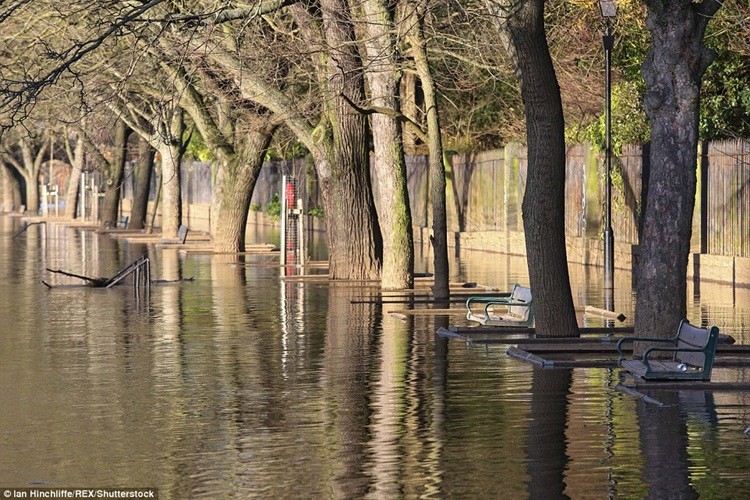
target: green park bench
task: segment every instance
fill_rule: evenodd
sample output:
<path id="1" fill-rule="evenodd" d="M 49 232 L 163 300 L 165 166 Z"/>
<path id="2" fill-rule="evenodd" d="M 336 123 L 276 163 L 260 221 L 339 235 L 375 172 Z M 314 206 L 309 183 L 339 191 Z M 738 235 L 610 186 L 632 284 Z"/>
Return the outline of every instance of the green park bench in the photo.
<path id="1" fill-rule="evenodd" d="M 667 339 L 653 338 L 626 337 L 619 340 L 617 346 L 619 357 L 618 364 L 632 374 L 647 380 L 687 380 L 710 381 L 711 373 L 719 335 L 718 327 L 702 328 L 691 325 L 687 320 L 683 318 L 675 336 Z M 625 360 L 623 352 L 623 344 L 638 341 L 667 344 L 666 347 L 655 346 L 647 348 L 640 359 Z M 668 354 L 667 359 L 655 358 L 657 354 Z"/>
<path id="2" fill-rule="evenodd" d="M 530 288 L 515 284 L 508 297 L 497 297 L 475 296 L 469 297 L 466 302 L 467 312 L 466 319 L 476 322 L 486 326 L 506 326 L 529 327 L 534 325 L 534 312 Z M 477 313 L 471 307 L 475 304 L 484 304 L 483 312 Z M 497 309 L 504 309 L 504 314 L 497 314 Z"/>

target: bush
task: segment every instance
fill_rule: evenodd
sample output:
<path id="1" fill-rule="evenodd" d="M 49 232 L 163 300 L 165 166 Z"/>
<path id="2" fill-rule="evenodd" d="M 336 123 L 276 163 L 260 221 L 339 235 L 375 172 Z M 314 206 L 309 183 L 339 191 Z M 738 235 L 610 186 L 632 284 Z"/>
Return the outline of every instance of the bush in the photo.
<path id="1" fill-rule="evenodd" d="M 272 198 L 270 202 L 265 209 L 265 214 L 273 220 L 278 220 L 280 216 L 281 212 L 281 205 L 280 200 L 278 194 L 273 194 Z"/>

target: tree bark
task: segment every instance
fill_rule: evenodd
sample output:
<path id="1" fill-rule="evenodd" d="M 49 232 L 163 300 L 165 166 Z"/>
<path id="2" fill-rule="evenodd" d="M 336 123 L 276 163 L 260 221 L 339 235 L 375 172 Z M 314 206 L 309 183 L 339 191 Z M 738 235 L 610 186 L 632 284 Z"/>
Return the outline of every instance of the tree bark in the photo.
<path id="1" fill-rule="evenodd" d="M 21 195 L 20 184 L 12 168 L 4 161 L 0 158 L 0 168 L 2 181 L 3 205 L 3 210 L 9 212 L 17 210 L 21 203 Z"/>
<path id="2" fill-rule="evenodd" d="M 215 252 L 232 253 L 244 251 L 248 213 L 252 196 L 264 158 L 276 127 L 271 125 L 248 131 L 243 139 L 241 155 L 235 154 L 220 163 L 217 173 L 211 217 L 212 239 Z"/>
<path id="3" fill-rule="evenodd" d="M 125 164 L 127 157 L 127 144 L 129 136 L 132 131 L 122 120 L 118 119 L 115 128 L 114 146 L 113 149 L 114 155 L 112 161 L 107 165 L 106 186 L 101 211 L 101 219 L 102 223 L 111 222 L 117 222 L 119 217 L 120 189 L 122 184 Z"/>
<path id="4" fill-rule="evenodd" d="M 183 110 L 176 107 L 172 110 L 168 133 L 169 141 L 161 141 L 158 149 L 161 157 L 162 207 L 162 239 L 173 239 L 177 237 L 179 227 L 182 223 L 181 175 L 180 168 L 183 152 L 182 136 L 184 129 Z"/>
<path id="5" fill-rule="evenodd" d="M 513 3 L 508 12 L 494 3 L 489 4 L 491 11 L 497 15 L 509 54 L 517 72 L 525 108 L 528 149 L 528 172 L 522 208 L 530 282 L 536 311 L 536 333 L 538 337 L 566 337 L 579 335 L 570 283 L 566 250 L 564 213 L 565 159 L 564 122 L 560 91 L 546 39 L 544 20 L 544 0 L 523 0 Z"/>
<path id="6" fill-rule="evenodd" d="M 145 228 L 147 213 L 150 188 L 154 166 L 155 150 L 146 138 L 139 138 L 138 157 L 134 174 L 134 190 L 131 213 L 128 228 L 140 230 Z"/>
<path id="7" fill-rule="evenodd" d="M 65 217 L 71 221 L 76 218 L 79 200 L 81 175 L 84 167 L 85 157 L 84 140 L 79 134 L 76 140 L 76 146 L 72 151 L 66 132 L 65 143 L 65 147 L 71 166 L 71 170 L 65 195 L 66 204 L 65 211 Z"/>
<path id="8" fill-rule="evenodd" d="M 637 336 L 666 338 L 673 335 L 680 320 L 686 317 L 686 282 L 696 184 L 699 102 L 701 80 L 714 55 L 703 43 L 704 33 L 709 20 L 721 6 L 720 2 L 687 2 L 679 0 L 647 0 L 648 11 L 647 24 L 652 36 L 652 43 L 642 68 L 646 88 L 644 106 L 651 125 L 650 171 L 641 238 L 641 254 L 636 270 L 636 306 L 635 331 Z"/>
<path id="9" fill-rule="evenodd" d="M 43 160 L 47 150 L 48 141 L 42 140 L 39 147 L 35 152 L 35 146 L 28 138 L 24 137 L 19 140 L 17 145 L 20 155 L 20 160 L 14 156 L 6 155 L 7 162 L 15 168 L 19 175 L 23 178 L 25 191 L 25 201 L 26 209 L 32 212 L 37 212 L 39 209 L 39 174 Z"/>
<path id="10" fill-rule="evenodd" d="M 413 284 L 414 251 L 413 246 L 413 231 L 406 179 L 406 168 L 403 149 L 402 127 L 397 119 L 391 115 L 377 113 L 372 116 L 372 129 L 374 149 L 373 169 L 378 181 L 378 213 L 383 242 L 383 261 L 381 275 L 381 288 L 386 289 L 398 289 L 411 288 Z M 400 72 L 396 60 L 396 45 L 391 33 L 394 29 L 392 15 L 382 0 L 365 0 L 361 5 L 366 34 L 365 47 L 367 56 L 365 76 L 369 86 L 372 106 L 400 112 L 398 98 L 400 79 Z"/>
<path id="11" fill-rule="evenodd" d="M 379 279 L 380 273 L 383 244 L 372 193 L 369 168 L 367 117 L 352 108 L 347 100 L 361 103 L 365 96 L 361 62 L 356 50 L 354 32 L 345 0 L 321 0 L 321 7 L 325 37 L 330 51 L 326 68 L 327 80 L 325 89 L 332 135 L 332 143 L 323 159 L 319 153 L 316 164 L 323 197 L 329 250 L 329 274 L 334 279 Z"/>

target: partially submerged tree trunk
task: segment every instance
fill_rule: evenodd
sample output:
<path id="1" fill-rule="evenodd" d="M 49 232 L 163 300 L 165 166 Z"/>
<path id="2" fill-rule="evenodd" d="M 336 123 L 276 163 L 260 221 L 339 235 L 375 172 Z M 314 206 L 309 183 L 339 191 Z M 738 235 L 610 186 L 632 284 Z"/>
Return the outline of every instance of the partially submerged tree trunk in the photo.
<path id="1" fill-rule="evenodd" d="M 78 134 L 75 148 L 71 148 L 70 141 L 67 135 L 67 129 L 66 127 L 65 147 L 68 158 L 71 165 L 71 170 L 65 195 L 66 206 L 65 209 L 65 218 L 72 220 L 76 218 L 78 208 L 80 191 L 80 183 L 85 161 L 84 139 Z"/>
<path id="2" fill-rule="evenodd" d="M 134 174 L 134 191 L 131 211 L 128 228 L 140 230 L 145 228 L 147 221 L 146 221 L 151 180 L 154 168 L 155 151 L 147 139 L 141 137 L 139 141 L 137 162 L 136 162 Z"/>
<path id="3" fill-rule="evenodd" d="M 544 0 L 520 0 L 510 5 L 490 2 L 488 7 L 496 17 L 511 59 L 515 66 L 521 86 L 521 92 L 525 107 L 528 148 L 528 172 L 522 210 L 530 281 L 536 313 L 536 336 L 541 337 L 578 336 L 578 328 L 570 284 L 566 248 L 564 210 L 565 159 L 564 124 L 562 105 L 558 83 L 546 39 L 544 20 Z"/>
<path id="4" fill-rule="evenodd" d="M 125 163 L 127 158 L 127 146 L 128 138 L 132 131 L 122 120 L 118 119 L 115 126 L 114 143 L 113 151 L 114 153 L 112 161 L 107 163 L 106 172 L 106 186 L 102 205 L 100 213 L 102 223 L 111 222 L 117 222 L 119 218 L 119 209 L 121 186 L 123 179 Z"/>
<path id="5" fill-rule="evenodd" d="M 19 181 L 14 172 L 14 170 L 1 159 L 0 160 L 0 174 L 2 181 L 2 187 L 3 197 L 2 201 L 4 211 L 8 212 L 17 210 L 21 203 L 21 187 Z"/>
<path id="6" fill-rule="evenodd" d="M 306 43 L 315 47 L 310 52 L 318 70 L 323 99 L 322 114 L 315 127 L 299 110 L 296 101 L 265 79 L 264 73 L 247 71 L 233 52 L 215 46 L 208 57 L 232 76 L 241 96 L 271 111 L 288 126 L 309 151 L 314 160 L 323 199 L 329 252 L 329 274 L 336 279 L 375 279 L 379 277 L 382 254 L 382 238 L 378 225 L 370 181 L 368 154 L 367 118 L 352 107 L 349 102 L 361 102 L 364 98 L 363 82 L 350 22 L 346 22 L 348 10 L 345 0 L 327 0 L 321 3 L 321 10 L 312 5 L 309 11 L 301 4 L 292 5 L 291 9 Z"/>
<path id="7" fill-rule="evenodd" d="M 23 178 L 25 186 L 25 201 L 26 209 L 32 212 L 39 211 L 39 173 L 46 154 L 49 141 L 43 139 L 38 146 L 28 137 L 23 137 L 16 142 L 18 157 L 10 152 L 3 154 L 6 164 L 13 166 L 19 175 Z"/>
<path id="8" fill-rule="evenodd" d="M 396 289 L 411 288 L 413 284 L 414 251 L 413 246 L 413 232 L 406 180 L 406 168 L 403 149 L 402 127 L 397 118 L 391 114 L 375 113 L 372 117 L 372 131 L 374 147 L 373 169 L 378 182 L 378 213 L 383 242 L 383 261 L 381 275 L 381 285 L 383 289 Z M 396 42 L 391 33 L 394 28 L 392 14 L 381 0 L 365 0 L 361 5 L 366 34 L 365 48 L 367 56 L 365 76 L 369 85 L 372 107 L 399 112 L 398 98 L 400 79 L 400 70 L 397 64 Z"/>
<path id="9" fill-rule="evenodd" d="M 162 220 L 162 239 L 175 239 L 182 221 L 181 175 L 180 166 L 184 150 L 182 139 L 184 129 L 183 110 L 175 106 L 171 113 L 167 135 L 169 139 L 160 141 L 158 148 L 161 158 L 161 172 L 162 194 L 161 206 Z"/>
<path id="10" fill-rule="evenodd" d="M 216 177 L 211 223 L 214 252 L 234 253 L 244 251 L 247 220 L 252 195 L 276 125 L 261 126 L 256 129 L 248 131 L 242 141 L 242 155 L 235 154 L 221 162 Z"/>
<path id="11" fill-rule="evenodd" d="M 361 71 L 362 65 L 356 50 L 353 28 L 349 19 L 348 7 L 344 0 L 321 0 L 321 8 L 326 42 L 330 51 L 326 68 L 326 86 L 325 90 L 332 137 L 324 159 L 318 153 L 316 163 L 324 204 L 327 235 L 329 246 L 329 274 L 334 279 L 379 279 L 382 255 L 382 236 L 378 225 L 370 179 L 367 122 L 367 117 L 352 108 L 347 101 L 360 102 L 364 99 L 364 83 Z"/>
<path id="12" fill-rule="evenodd" d="M 637 336 L 666 338 L 674 335 L 679 322 L 686 314 L 686 284 L 696 183 L 700 82 L 714 55 L 705 45 L 703 39 L 708 22 L 720 7 L 722 3 L 706 0 L 698 3 L 679 0 L 645 0 L 648 7 L 647 25 L 652 35 L 652 44 L 642 68 L 646 87 L 644 106 L 651 124 L 650 172 L 640 246 L 641 252 L 636 271 L 636 307 L 635 332 Z"/>

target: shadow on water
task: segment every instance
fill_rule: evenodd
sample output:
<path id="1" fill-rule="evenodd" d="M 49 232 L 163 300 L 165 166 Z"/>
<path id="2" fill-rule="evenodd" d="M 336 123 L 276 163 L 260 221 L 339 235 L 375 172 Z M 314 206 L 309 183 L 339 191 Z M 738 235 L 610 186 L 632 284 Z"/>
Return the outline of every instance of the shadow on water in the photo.
<path id="1" fill-rule="evenodd" d="M 650 406 L 611 389 L 618 369 L 538 370 L 508 357 L 500 347 L 480 348 L 435 337 L 436 328 L 453 325 L 461 316 L 408 316 L 404 322 L 387 313 L 398 306 L 351 301 L 379 294 L 377 289 L 366 285 L 280 278 L 278 265 L 261 256 L 203 255 L 145 245 L 130 245 L 80 229 L 32 227 L 14 241 L 15 221 L 0 217 L 0 310 L 4 321 L 0 343 L 0 486 L 157 486 L 162 498 L 343 497 L 577 498 L 691 496 L 725 497 L 750 493 L 750 462 L 743 430 L 750 425 L 750 398 L 746 393 L 678 393 L 653 395 L 669 406 Z M 66 269 L 86 275 L 107 276 L 145 252 L 152 262 L 152 278 L 170 280 L 195 277 L 195 281 L 152 286 L 149 297 L 137 303 L 130 287 L 44 289 L 45 267 Z M 452 265 L 456 281 L 474 281 L 503 289 L 525 280 L 525 262 L 521 258 L 464 252 Z M 704 287 L 692 310 L 709 312 L 744 335 L 749 313 L 739 294 L 731 308 L 717 308 L 704 297 L 732 297 L 733 293 L 713 285 Z M 601 281 L 594 270 L 573 271 L 575 296 L 594 301 L 604 296 L 592 288 Z M 745 369 L 716 369 L 718 380 L 747 379 Z M 626 275 L 617 299 L 630 315 Z"/>

